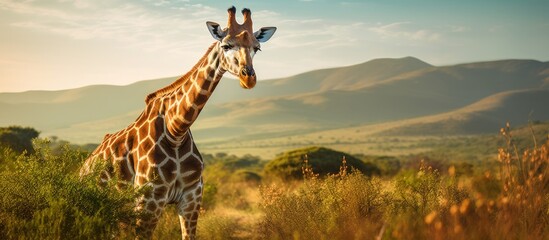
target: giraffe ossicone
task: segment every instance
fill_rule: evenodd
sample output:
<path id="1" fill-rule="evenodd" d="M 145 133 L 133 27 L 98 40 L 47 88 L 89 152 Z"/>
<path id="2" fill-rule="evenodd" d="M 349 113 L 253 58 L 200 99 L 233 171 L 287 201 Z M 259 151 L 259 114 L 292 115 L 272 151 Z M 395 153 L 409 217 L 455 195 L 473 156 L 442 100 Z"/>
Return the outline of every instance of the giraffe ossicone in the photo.
<path id="1" fill-rule="evenodd" d="M 210 97 L 224 73 L 228 72 L 238 77 L 240 84 L 243 88 L 250 89 L 256 85 L 256 78 L 252 60 L 254 56 L 260 49 L 260 43 L 266 42 L 276 32 L 276 27 L 264 27 L 253 33 L 251 10 L 244 8 L 242 12 L 244 20 L 242 24 L 238 24 L 235 17 L 236 9 L 232 6 L 228 11 L 228 26 L 222 29 L 219 24 L 207 21 L 207 27 L 216 41 L 208 49 L 205 54 L 190 71 L 170 85 L 146 96 L 146 108 L 137 119 L 126 128 L 113 134 L 107 134 L 101 144 L 94 150 L 81 169 L 81 175 L 88 174 L 94 164 L 100 161 L 109 161 L 113 167 L 106 170 L 101 176 L 101 181 L 108 181 L 114 173 L 119 180 L 134 186 L 150 185 L 152 190 L 137 201 L 136 209 L 150 213 L 137 220 L 137 233 L 139 238 L 150 239 L 163 210 L 167 204 L 176 204 L 178 211 L 183 239 L 194 239 L 202 197 L 203 183 L 202 172 L 204 165 L 202 158 L 195 144 L 189 128 L 194 122 Z"/>

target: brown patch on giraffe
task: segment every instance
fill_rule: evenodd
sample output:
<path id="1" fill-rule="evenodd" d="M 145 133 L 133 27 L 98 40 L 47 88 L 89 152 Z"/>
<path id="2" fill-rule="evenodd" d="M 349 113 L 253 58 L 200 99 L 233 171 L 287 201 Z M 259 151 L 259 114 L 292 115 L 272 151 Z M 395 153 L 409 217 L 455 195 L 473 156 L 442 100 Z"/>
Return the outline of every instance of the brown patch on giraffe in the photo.
<path id="1" fill-rule="evenodd" d="M 128 169 L 127 161 L 128 160 L 124 159 L 120 161 L 119 160 L 116 164 L 118 169 L 118 175 L 120 179 L 120 180 L 129 181 L 133 178 L 133 175 L 129 168 Z"/>
<path id="2" fill-rule="evenodd" d="M 193 199 L 193 195 L 189 194 L 187 194 L 185 198 L 186 202 L 191 202 Z"/>
<path id="3" fill-rule="evenodd" d="M 208 82 L 212 81 L 215 75 L 216 69 L 213 68 L 209 68 L 205 71 L 207 71 L 209 80 Z M 207 89 L 209 88 L 204 88 L 203 86 L 203 89 Z"/>
<path id="4" fill-rule="evenodd" d="M 209 80 L 205 80 L 202 84 L 201 88 L 202 90 L 206 90 L 207 91 L 212 83 L 214 81 Z M 205 94 L 199 94 L 199 96 L 203 96 Z M 208 72 L 213 74 L 213 71 Z"/>
<path id="5" fill-rule="evenodd" d="M 192 139 L 190 139 L 190 135 L 188 133 L 187 136 L 187 141 L 183 144 L 177 149 L 178 153 L 178 155 L 180 158 L 187 154 L 187 153 L 191 152 L 191 145 L 195 145 L 192 143 Z"/>
<path id="6" fill-rule="evenodd" d="M 157 139 L 161 136 L 163 131 L 163 127 L 160 127 L 160 130 L 157 130 L 157 123 L 159 118 L 156 118 L 154 121 L 149 124 L 149 131 L 148 136 L 152 138 L 153 140 Z M 161 119 L 160 119 L 161 121 L 163 120 Z"/>
<path id="7" fill-rule="evenodd" d="M 166 163 L 160 167 L 159 171 L 162 171 L 164 177 L 166 182 L 170 183 L 175 179 L 176 175 L 177 166 L 173 161 L 169 160 Z"/>
<path id="8" fill-rule="evenodd" d="M 195 189 L 195 195 L 197 195 L 198 196 L 202 194 L 202 191 L 201 187 L 199 187 Z"/>
<path id="9" fill-rule="evenodd" d="M 153 212 L 158 208 L 155 202 L 153 201 L 148 201 L 146 205 L 146 209 L 151 212 Z"/>
<path id="10" fill-rule="evenodd" d="M 163 164 L 163 162 L 168 160 L 169 158 L 162 150 L 158 145 L 155 145 L 155 146 L 149 153 L 147 157 L 147 158 L 151 160 L 148 160 L 156 164 Z"/>
<path id="11" fill-rule="evenodd" d="M 186 120 L 190 120 L 195 118 L 194 117 L 196 112 L 196 110 L 191 107 L 192 108 L 189 108 L 187 112 L 184 115 L 184 117 Z"/>
<path id="12" fill-rule="evenodd" d="M 156 137 L 155 139 L 158 139 L 164 131 L 165 122 L 164 119 L 165 118 L 159 117 L 158 116 L 154 122 L 154 129 Z"/>
<path id="13" fill-rule="evenodd" d="M 200 176 L 202 171 L 203 165 L 201 161 L 194 157 L 190 157 L 180 163 L 180 172 L 181 174 L 185 174 L 190 171 L 192 171 L 191 173 L 186 176 L 183 177 L 184 182 L 191 182 L 195 180 Z"/>
<path id="14" fill-rule="evenodd" d="M 117 137 L 113 142 L 112 148 L 113 146 L 112 152 L 113 152 L 115 156 L 120 157 L 126 155 L 127 150 L 126 148 L 124 139 L 121 137 Z"/>
<path id="15" fill-rule="evenodd" d="M 200 107 L 204 105 L 209 98 L 209 96 L 208 95 L 204 95 L 202 94 L 198 96 L 197 97 L 195 100 L 195 104 Z"/>
<path id="16" fill-rule="evenodd" d="M 157 199 L 165 198 L 166 194 L 167 194 L 168 188 L 165 186 L 159 186 L 161 187 L 156 187 L 154 190 L 154 198 Z"/>
<path id="17" fill-rule="evenodd" d="M 138 141 L 138 130 L 137 132 L 136 128 L 131 128 L 128 130 L 127 137 L 127 142 L 130 146 L 130 149 L 133 149 L 133 146 L 137 145 Z"/>
<path id="18" fill-rule="evenodd" d="M 168 140 L 167 137 L 163 137 L 162 139 L 158 141 L 156 147 L 159 148 L 160 148 L 167 152 L 171 152 L 175 151 L 172 149 L 174 148 L 173 143 Z"/>
<path id="19" fill-rule="evenodd" d="M 138 135 L 139 139 L 143 139 L 149 136 L 149 130 L 148 125 L 144 124 L 144 125 L 140 127 L 137 131 L 138 131 Z"/>
<path id="20" fill-rule="evenodd" d="M 105 156 L 110 156 L 112 155 L 112 151 L 111 151 L 110 147 L 105 147 L 103 150 L 103 154 L 104 154 L 103 158 L 105 159 L 109 158 Z"/>
<path id="21" fill-rule="evenodd" d="M 184 211 L 185 209 L 185 212 L 189 212 L 194 211 L 194 204 L 195 206 L 194 202 L 190 201 L 189 202 L 185 207 Z M 191 217 L 186 215 L 189 215 L 187 214 L 186 214 L 185 217 Z"/>
<path id="22" fill-rule="evenodd" d="M 155 145 L 153 141 L 150 137 L 146 137 L 144 141 L 139 144 L 139 148 L 138 148 L 140 156 L 141 155 L 143 155 L 152 149 L 154 145 Z"/>

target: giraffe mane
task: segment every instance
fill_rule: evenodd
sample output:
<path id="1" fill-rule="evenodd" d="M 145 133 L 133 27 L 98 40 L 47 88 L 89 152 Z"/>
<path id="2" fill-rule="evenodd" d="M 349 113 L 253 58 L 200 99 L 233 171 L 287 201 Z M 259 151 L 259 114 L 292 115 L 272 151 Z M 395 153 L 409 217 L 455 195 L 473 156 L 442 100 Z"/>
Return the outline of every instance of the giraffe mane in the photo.
<path id="1" fill-rule="evenodd" d="M 170 93 L 177 89 L 180 86 L 191 76 L 192 72 L 193 72 L 199 68 L 202 63 L 206 60 L 209 54 L 215 46 L 218 43 L 216 42 L 209 47 L 204 55 L 187 73 L 174 82 L 169 85 L 154 92 L 150 94 L 148 94 L 145 100 L 146 104 L 149 104 L 152 100 L 165 96 Z"/>

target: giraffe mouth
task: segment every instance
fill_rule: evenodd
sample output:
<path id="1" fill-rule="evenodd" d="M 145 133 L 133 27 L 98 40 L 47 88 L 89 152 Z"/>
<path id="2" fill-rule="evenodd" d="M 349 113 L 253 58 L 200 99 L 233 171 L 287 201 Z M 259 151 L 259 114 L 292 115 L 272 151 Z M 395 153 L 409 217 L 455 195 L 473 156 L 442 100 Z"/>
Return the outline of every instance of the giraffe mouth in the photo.
<path id="1" fill-rule="evenodd" d="M 251 89 L 256 85 L 256 81 L 255 77 L 241 77 L 239 82 L 240 82 L 241 87 L 245 89 Z"/>
<path id="2" fill-rule="evenodd" d="M 252 66 L 250 65 L 245 65 L 240 68 L 239 78 L 241 87 L 247 89 L 251 89 L 255 86 L 256 82 L 256 77 L 255 72 Z"/>

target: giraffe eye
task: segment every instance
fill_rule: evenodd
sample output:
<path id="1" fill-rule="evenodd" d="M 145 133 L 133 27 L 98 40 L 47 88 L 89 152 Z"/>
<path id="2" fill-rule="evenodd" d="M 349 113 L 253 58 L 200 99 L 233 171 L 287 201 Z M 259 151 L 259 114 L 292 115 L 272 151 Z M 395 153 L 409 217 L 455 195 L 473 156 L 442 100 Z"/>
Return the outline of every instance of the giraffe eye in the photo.
<path id="1" fill-rule="evenodd" d="M 228 44 L 220 46 L 226 51 L 231 49 L 234 47 L 232 45 Z"/>

